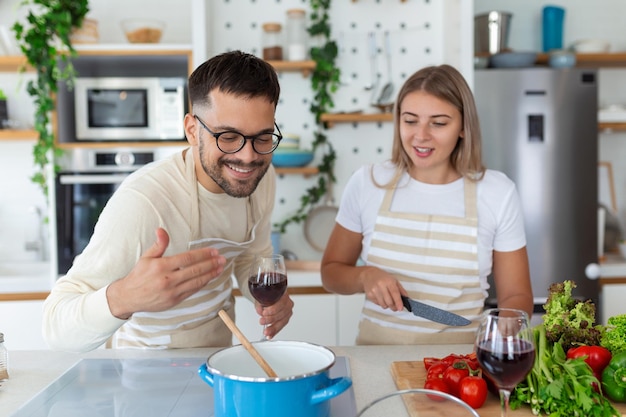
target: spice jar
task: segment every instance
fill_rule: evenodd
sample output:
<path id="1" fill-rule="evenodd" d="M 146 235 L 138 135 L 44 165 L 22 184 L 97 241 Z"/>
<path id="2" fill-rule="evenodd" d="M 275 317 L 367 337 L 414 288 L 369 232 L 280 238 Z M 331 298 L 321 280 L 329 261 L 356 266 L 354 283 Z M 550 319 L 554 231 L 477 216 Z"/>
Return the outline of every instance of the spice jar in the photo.
<path id="1" fill-rule="evenodd" d="M 264 60 L 283 60 L 283 54 L 281 38 L 281 32 L 282 26 L 278 23 L 266 23 L 262 25 L 263 31 L 262 41 L 263 51 L 262 55 Z"/>
<path id="2" fill-rule="evenodd" d="M 289 9 L 287 12 L 286 35 L 286 44 L 287 60 L 292 61 L 298 61 L 305 60 L 307 56 L 307 35 L 305 10 L 301 9 Z"/>
<path id="3" fill-rule="evenodd" d="M 0 380 L 4 380 L 9 378 L 8 371 L 8 353 L 4 344 L 4 334 L 0 332 Z"/>

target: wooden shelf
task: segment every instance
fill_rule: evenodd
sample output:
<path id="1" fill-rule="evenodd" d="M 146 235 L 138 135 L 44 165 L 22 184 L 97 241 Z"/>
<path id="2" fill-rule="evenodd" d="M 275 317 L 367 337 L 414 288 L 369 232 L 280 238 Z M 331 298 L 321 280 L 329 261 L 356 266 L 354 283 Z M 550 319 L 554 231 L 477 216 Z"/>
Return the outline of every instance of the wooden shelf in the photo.
<path id="1" fill-rule="evenodd" d="M 372 122 L 378 122 L 380 123 L 393 121 L 393 113 L 373 113 L 369 114 L 363 113 L 333 113 L 331 114 L 321 114 L 320 120 L 325 123 L 328 128 L 332 127 L 337 123 L 349 123 Z"/>
<path id="2" fill-rule="evenodd" d="M 23 56 L 0 56 L 0 72 L 18 72 L 26 63 L 26 58 Z M 27 67 L 27 70 L 30 69 L 32 70 L 32 68 Z"/>
<path id="3" fill-rule="evenodd" d="M 599 130 L 622 131 L 626 131 L 626 122 L 600 122 L 598 126 Z"/>
<path id="4" fill-rule="evenodd" d="M 318 174 L 319 170 L 317 167 L 275 167 L 276 175 L 302 175 L 306 177 Z"/>
<path id="5" fill-rule="evenodd" d="M 576 54 L 576 67 L 596 68 L 603 67 L 601 68 L 612 67 L 626 67 L 626 52 L 619 52 L 615 53 L 582 53 Z M 536 64 L 547 65 L 548 63 L 549 55 L 545 53 L 538 54 Z"/>
<path id="6" fill-rule="evenodd" d="M 188 141 L 156 141 L 134 142 L 126 142 L 122 141 L 112 142 L 88 142 L 57 143 L 60 149 L 73 149 L 77 148 L 86 149 L 104 149 L 126 147 L 164 147 L 173 146 L 188 147 Z"/>
<path id="7" fill-rule="evenodd" d="M 38 137 L 38 132 L 34 130 L 28 129 L 0 129 L 0 140 L 36 140 Z"/>
<path id="8" fill-rule="evenodd" d="M 275 68 L 279 72 L 301 72 L 303 77 L 307 77 L 315 69 L 316 65 L 315 61 L 310 60 L 308 61 L 278 61 L 271 60 L 266 61 Z"/>

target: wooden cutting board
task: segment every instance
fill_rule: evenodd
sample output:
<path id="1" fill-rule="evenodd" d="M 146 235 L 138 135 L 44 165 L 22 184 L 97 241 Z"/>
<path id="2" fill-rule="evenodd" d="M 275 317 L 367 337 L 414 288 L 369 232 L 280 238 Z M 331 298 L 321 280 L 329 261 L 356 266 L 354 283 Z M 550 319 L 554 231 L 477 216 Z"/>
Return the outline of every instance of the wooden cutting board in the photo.
<path id="1" fill-rule="evenodd" d="M 402 361 L 400 362 L 392 362 L 391 367 L 391 374 L 398 389 L 402 389 L 423 388 L 426 378 L 426 371 L 424 367 L 423 361 Z M 482 417 L 501 417 L 499 399 L 490 393 L 485 403 L 481 408 L 477 409 L 478 414 Z M 529 407 L 523 407 L 509 412 L 507 417 L 534 417 Z M 621 413 L 623 417 L 626 417 L 626 404 L 614 404 L 616 409 Z M 414 417 L 418 417 L 418 412 L 411 409 L 412 407 L 409 403 L 408 407 L 410 416 Z"/>

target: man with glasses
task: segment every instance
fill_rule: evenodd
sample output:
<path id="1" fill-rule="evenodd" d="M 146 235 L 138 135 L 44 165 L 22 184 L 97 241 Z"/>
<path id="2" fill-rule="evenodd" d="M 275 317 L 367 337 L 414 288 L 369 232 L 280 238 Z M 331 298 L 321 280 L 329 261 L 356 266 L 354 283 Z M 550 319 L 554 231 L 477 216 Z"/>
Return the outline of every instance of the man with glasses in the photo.
<path id="1" fill-rule="evenodd" d="M 271 217 L 275 196 L 275 173 L 271 163 L 272 154 L 282 137 L 274 118 L 280 92 L 277 76 L 272 66 L 255 56 L 235 51 L 215 56 L 198 67 L 189 77 L 189 93 L 192 109 L 185 117 L 184 126 L 189 148 L 166 159 L 149 164 L 130 175 L 110 199 L 100 217 L 88 246 L 75 260 L 67 275 L 58 280 L 44 305 L 43 334 L 50 348 L 73 351 L 87 351 L 105 344 L 111 347 L 181 348 L 231 345 L 232 335 L 216 314 L 222 309 L 234 318 L 234 301 L 231 275 L 235 276 L 244 295 L 251 299 L 247 285 L 250 265 L 255 255 L 271 254 Z M 286 293 L 278 303 L 265 308 L 257 307 L 260 325 L 266 324 L 265 337 L 273 337 L 286 325 L 292 314 L 293 302 Z"/>

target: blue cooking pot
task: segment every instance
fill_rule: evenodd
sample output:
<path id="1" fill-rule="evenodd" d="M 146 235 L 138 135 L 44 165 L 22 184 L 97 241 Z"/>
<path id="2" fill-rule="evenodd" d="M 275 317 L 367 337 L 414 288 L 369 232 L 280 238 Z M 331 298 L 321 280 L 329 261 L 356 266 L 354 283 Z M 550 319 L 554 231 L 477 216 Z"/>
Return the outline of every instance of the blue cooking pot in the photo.
<path id="1" fill-rule="evenodd" d="M 211 355 L 199 369 L 199 376 L 214 389 L 214 417 L 328 417 L 330 408 L 329 400 L 341 394 L 351 386 L 351 379 L 346 377 L 331 379 L 328 374 L 335 361 L 335 354 L 327 348 L 309 343 L 296 341 L 261 341 L 253 344 L 277 374 L 278 378 L 269 378 L 242 345 L 238 345 L 220 350 Z"/>

